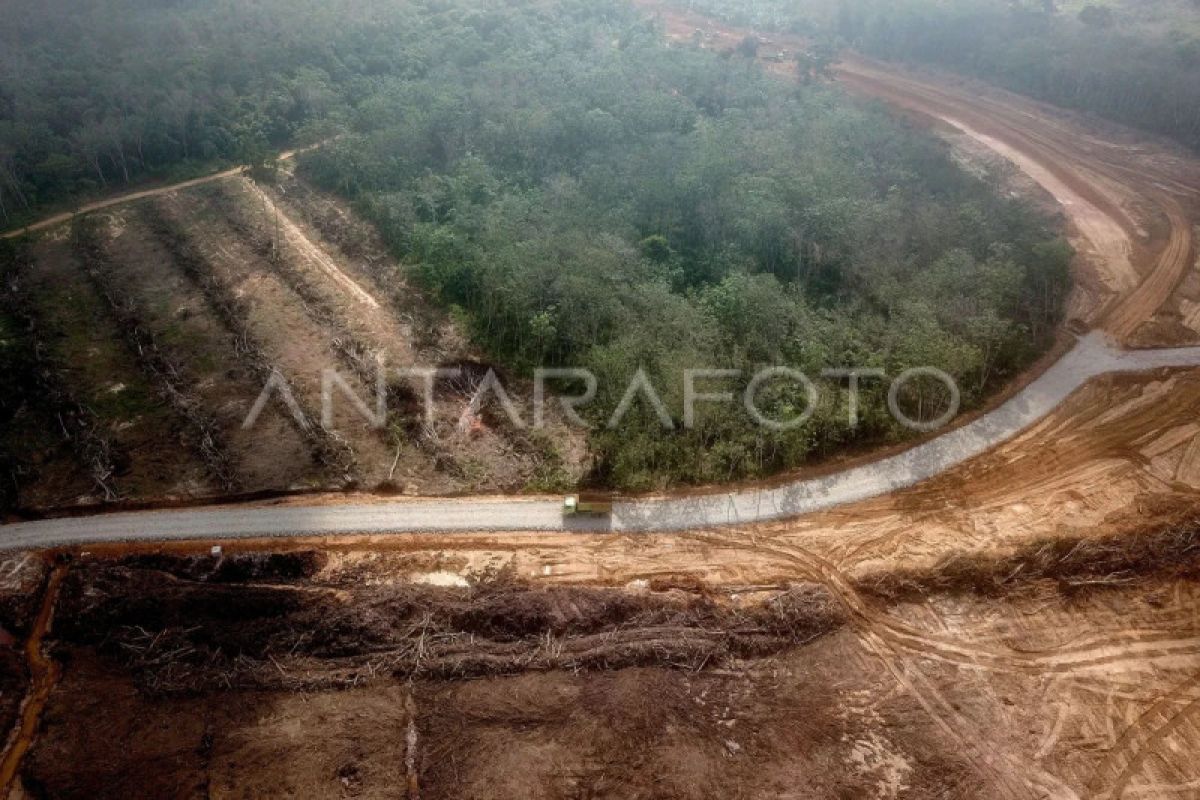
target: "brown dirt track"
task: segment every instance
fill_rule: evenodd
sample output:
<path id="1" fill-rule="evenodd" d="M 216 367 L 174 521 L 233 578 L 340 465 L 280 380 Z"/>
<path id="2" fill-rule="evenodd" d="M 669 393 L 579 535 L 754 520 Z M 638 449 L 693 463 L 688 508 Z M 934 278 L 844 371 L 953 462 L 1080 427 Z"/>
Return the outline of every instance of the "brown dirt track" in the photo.
<path id="1" fill-rule="evenodd" d="M 1010 93 L 940 74 L 916 73 L 849 54 L 833 69 L 838 82 L 861 94 L 881 99 L 896 108 L 968 134 L 1009 159 L 1059 200 L 1071 225 L 1071 238 L 1081 256 L 1077 268 L 1078 287 L 1071 307 L 1074 315 L 1129 345 L 1170 346 L 1196 342 L 1200 330 L 1188 326 L 1189 313 L 1198 299 L 1184 281 L 1196 264 L 1194 229 L 1200 197 L 1200 164 L 1169 145 L 1105 125 L 1098 136 L 1093 130 L 1098 124 Z M 704 46 L 729 50 L 752 31 L 724 26 L 700 15 L 679 11 L 666 4 L 646 0 L 640 4 L 658 15 L 673 41 L 688 42 L 697 29 L 709 34 Z M 772 46 L 803 51 L 803 39 L 771 32 Z M 794 79 L 794 65 L 764 61 L 765 68 Z"/>
<path id="2" fill-rule="evenodd" d="M 1080 148 L 1079 131 L 1058 123 L 1042 124 L 1038 115 L 1030 113 L 1031 102 L 995 95 L 997 99 L 964 96 L 961 90 L 910 80 L 862 59 L 851 57 L 837 67 L 838 79 L 854 89 L 880 97 L 890 103 L 937 118 L 955 127 L 967 126 L 969 135 L 998 139 L 1012 149 L 1020 166 L 1038 178 L 1043 170 L 1053 178 L 1042 184 L 1053 192 L 1056 181 L 1068 187 L 1084 201 L 1065 207 L 1066 216 L 1074 223 L 1073 240 L 1105 287 L 1122 287 L 1121 275 L 1112 273 L 1112 265 L 1122 260 L 1122 253 L 1105 251 L 1121 243 L 1092 233 L 1093 227 L 1086 220 L 1094 208 L 1118 226 L 1131 246 L 1132 263 L 1137 273 L 1135 286 L 1108 292 L 1095 310 L 1084 310 L 1085 318 L 1124 344 L 1168 346 L 1194 342 L 1197 331 L 1180 330 L 1162 340 L 1147 337 L 1196 261 L 1192 222 L 1184 204 L 1194 205 L 1200 194 L 1200 173 L 1194 168 L 1181 176 L 1176 160 L 1133 156 L 1138 168 L 1130 169 L 1131 151 L 1123 147 L 1094 144 Z M 1137 224 L 1137 218 L 1147 218 L 1146 228 Z M 1178 179 L 1191 177 L 1191 186 Z"/>

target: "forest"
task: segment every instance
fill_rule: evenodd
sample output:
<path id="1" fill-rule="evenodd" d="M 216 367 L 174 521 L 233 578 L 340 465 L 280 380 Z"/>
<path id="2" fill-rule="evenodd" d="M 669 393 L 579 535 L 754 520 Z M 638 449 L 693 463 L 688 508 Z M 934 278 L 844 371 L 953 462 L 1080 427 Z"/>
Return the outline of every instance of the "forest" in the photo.
<path id="1" fill-rule="evenodd" d="M 723 368 L 747 373 L 719 388 L 738 391 L 757 366 L 785 364 L 814 376 L 831 367 L 877 367 L 892 375 L 914 366 L 934 366 L 954 375 L 970 408 L 1032 361 L 1051 342 L 1068 283 L 1070 249 L 1043 215 L 957 164 L 944 144 L 831 86 L 768 77 L 753 59 L 670 45 L 646 15 L 617 0 L 568 0 L 547 4 L 426 0 L 410 3 L 128 0 L 74 5 L 69 24 L 37 24 L 64 4 L 19 2 L 21 21 L 6 26 L 0 96 L 0 188 L 9 220 L 108 186 L 211 168 L 214 163 L 264 163 L 276 148 L 319 140 L 326 144 L 299 159 L 303 178 L 347 198 L 375 225 L 411 277 L 464 324 L 485 356 L 519 377 L 539 366 L 586 367 L 599 376 L 600 394 L 589 410 L 594 483 L 630 490 L 759 476 L 800 465 L 849 447 L 892 441 L 907 435 L 886 412 L 886 382 L 865 382 L 860 424 L 848 426 L 843 391 L 827 392 L 814 418 L 802 427 L 774 433 L 721 406 L 702 407 L 695 427 L 667 429 L 644 403 L 614 431 L 602 426 L 637 368 L 645 369 L 678 423 L 685 368 Z M 780 384 L 759 398 L 767 416 L 787 419 L 798 411 L 794 388 Z"/>
<path id="2" fill-rule="evenodd" d="M 809 0 L 803 4 L 782 0 L 689 0 L 688 5 L 740 24 L 802 33 L 833 48 L 851 47 L 884 59 L 929 64 L 967 74 L 1052 104 L 1083 111 L 1172 138 L 1193 149 L 1200 148 L 1200 3 L 1195 0 L 918 0 Z"/>

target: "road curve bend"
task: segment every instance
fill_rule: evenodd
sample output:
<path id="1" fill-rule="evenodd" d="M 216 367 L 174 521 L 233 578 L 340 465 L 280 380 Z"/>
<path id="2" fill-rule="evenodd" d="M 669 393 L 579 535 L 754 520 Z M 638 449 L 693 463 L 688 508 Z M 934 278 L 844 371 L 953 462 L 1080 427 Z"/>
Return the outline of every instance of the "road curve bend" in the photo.
<path id="1" fill-rule="evenodd" d="M 1092 378 L 1111 373 L 1139 372 L 1167 368 L 1200 367 L 1200 347 L 1131 351 L 1116 348 L 1102 333 L 1094 332 L 1080 339 L 1062 359 L 1004 404 L 964 426 L 891 457 L 833 474 L 770 488 L 742 490 L 696 496 L 650 498 L 617 503 L 610 519 L 564 517 L 558 499 L 423 499 L 374 504 L 200 509 L 113 514 L 12 524 L 0 527 L 0 550 L 36 549 L 112 542 L 196 540 L 417 532 L 441 533 L 495 531 L 660 532 L 728 526 L 779 519 L 819 511 L 903 489 L 959 465 L 1009 439 L 1036 423 Z"/>

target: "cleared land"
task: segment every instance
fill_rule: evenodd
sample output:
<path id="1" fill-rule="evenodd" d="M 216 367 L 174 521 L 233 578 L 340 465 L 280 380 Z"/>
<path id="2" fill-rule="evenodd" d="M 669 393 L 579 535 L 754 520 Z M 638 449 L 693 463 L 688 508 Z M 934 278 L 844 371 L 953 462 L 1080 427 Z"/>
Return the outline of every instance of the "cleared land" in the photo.
<path id="1" fill-rule="evenodd" d="M 657 576 L 627 583 L 521 578 L 503 556 L 472 570 L 448 554 L 357 549 L 212 556 L 173 554 L 77 557 L 60 569 L 54 620 L 43 645 L 64 666 L 20 775 L 24 784 L 45 797 L 580 797 L 931 797 L 1155 797 L 1189 790 L 1200 721 L 1196 718 L 1200 549 L 1194 519 L 1129 538 L 1034 543 L 1002 559 L 977 558 L 857 579 L 801 548 L 723 538 L 727 565 L 742 551 L 773 564 L 779 578 L 765 583 L 703 581 L 699 575 Z M 5 587 L 5 624 L 19 624 L 38 603 Z M 37 583 L 39 560 L 20 555 L 2 567 Z"/>
<path id="2" fill-rule="evenodd" d="M 297 490 L 356 488 L 412 495 L 551 488 L 582 470 L 582 438 L 554 421 L 543 432 L 519 432 L 488 404 L 465 425 L 459 417 L 488 369 L 452 324 L 403 281 L 400 270 L 366 228 L 335 202 L 316 195 L 287 172 L 272 184 L 258 185 L 237 171 L 175 191 L 157 190 L 120 207 L 113 204 L 37 240 L 7 297 L 31 353 L 29 374 L 12 377 L 34 388 L 48 380 L 61 391 L 63 405 L 76 411 L 78 432 L 64 422 L 64 441 L 42 456 L 34 403 L 14 428 L 30 428 L 28 435 L 8 434 L 22 477 L 14 507 L 32 511 L 116 501 L 172 501 Z M 394 377 L 395 367 L 460 367 L 461 379 L 439 379 L 434 388 L 434 422 L 428 425 L 422 412 L 423 379 Z M 383 385 L 390 413 L 381 429 L 370 424 L 347 394 L 365 399 L 373 412 L 380 366 L 392 372 Z M 294 410 L 278 391 L 250 430 L 242 425 L 271 376 L 278 376 L 296 401 Z M 337 370 L 346 392 L 335 385 L 331 424 L 322 423 L 324 371 Z M 532 389 L 516 382 L 509 388 L 520 396 Z M 321 229 L 340 239 L 327 241 Z"/>

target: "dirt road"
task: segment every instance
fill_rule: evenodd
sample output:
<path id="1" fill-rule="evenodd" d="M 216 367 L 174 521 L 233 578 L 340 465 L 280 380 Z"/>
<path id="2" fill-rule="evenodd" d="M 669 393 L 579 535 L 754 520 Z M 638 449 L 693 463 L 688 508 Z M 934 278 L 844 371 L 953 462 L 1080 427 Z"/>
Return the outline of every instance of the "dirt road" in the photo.
<path id="1" fill-rule="evenodd" d="M 111 541 L 212 540 L 231 538 L 407 532 L 508 531 L 644 532 L 689 530 L 749 524 L 793 517 L 883 495 L 948 471 L 1015 436 L 1046 415 L 1087 382 L 1100 375 L 1200 366 L 1200 347 L 1125 352 L 1110 346 L 1100 332 L 1084 338 L 1062 359 L 1005 404 L 962 427 L 889 458 L 825 476 L 766 489 L 754 489 L 685 497 L 661 497 L 616 504 L 611 519 L 564 517 L 558 500 L 431 500 L 361 505 L 290 506 L 285 508 L 205 509 L 49 520 L 5 526 L 0 548 L 30 549 Z"/>
<path id="2" fill-rule="evenodd" d="M 1008 159 L 1056 198 L 1072 225 L 1071 238 L 1101 291 L 1096 299 L 1077 308 L 1085 320 L 1108 332 L 1124 344 L 1137 345 L 1139 329 L 1150 327 L 1196 262 L 1192 219 L 1188 217 L 1184 204 L 1196 200 L 1200 185 L 1178 183 L 1175 166 L 1167 160 L 1159 163 L 1132 149 L 1095 140 L 1081 142 L 1076 131 L 986 97 L 966 96 L 964 90 L 921 82 L 859 57 L 850 57 L 837 66 L 838 79 L 850 87 L 942 121 Z M 1146 225 L 1138 225 L 1137 217 L 1150 218 Z"/>
<path id="3" fill-rule="evenodd" d="M 120 194 L 101 200 L 85 204 L 72 211 L 59 213 L 19 229 L 0 234 L 0 238 L 14 238 L 30 233 L 44 230 L 71 220 L 78 215 L 85 214 L 152 197 L 159 196 L 185 189 L 241 175 L 247 171 L 247 166 L 239 166 L 205 176 L 151 189 L 141 190 Z M 296 155 L 312 150 L 321 144 L 281 152 L 276 159 L 282 161 L 292 160 Z"/>

